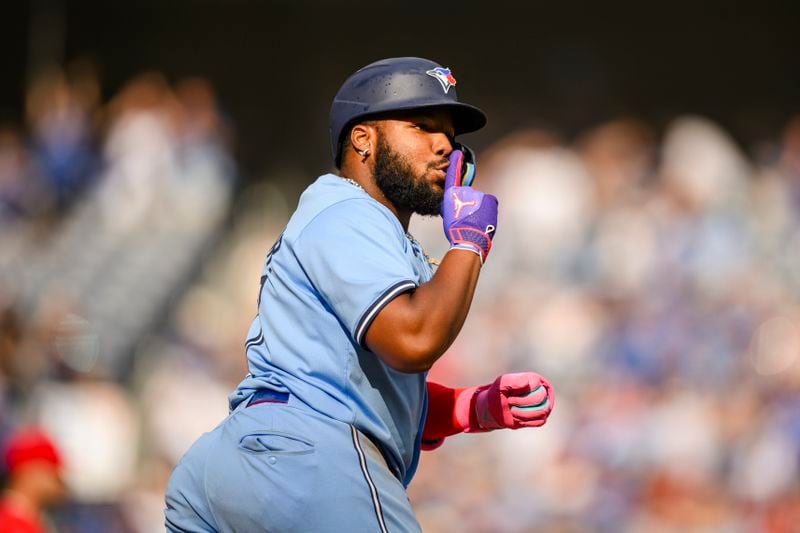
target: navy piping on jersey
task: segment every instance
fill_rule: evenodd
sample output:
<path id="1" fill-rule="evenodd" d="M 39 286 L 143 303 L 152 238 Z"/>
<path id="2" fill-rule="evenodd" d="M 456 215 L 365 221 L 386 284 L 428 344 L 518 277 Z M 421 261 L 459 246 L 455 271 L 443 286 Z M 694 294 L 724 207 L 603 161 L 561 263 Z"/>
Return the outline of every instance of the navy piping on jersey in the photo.
<path id="1" fill-rule="evenodd" d="M 264 338 L 263 336 L 263 332 L 261 332 L 258 336 L 254 338 L 247 341 L 246 342 L 245 347 L 245 351 L 246 353 L 249 349 L 249 348 L 262 342 Z"/>
<path id="2" fill-rule="evenodd" d="M 350 426 L 354 445 L 357 452 L 362 472 L 368 485 L 377 519 L 382 533 L 388 533 L 383 516 L 382 509 L 378 493 L 374 483 L 370 476 L 367 466 L 365 455 L 361 447 L 357 431 L 354 426 Z"/>
<path id="3" fill-rule="evenodd" d="M 364 338 L 366 331 L 380 310 L 399 294 L 415 289 L 418 286 L 413 281 L 405 280 L 395 284 L 390 287 L 378 298 L 368 308 L 364 313 L 358 323 L 355 329 L 355 340 L 363 349 L 368 349 L 364 343 Z"/>

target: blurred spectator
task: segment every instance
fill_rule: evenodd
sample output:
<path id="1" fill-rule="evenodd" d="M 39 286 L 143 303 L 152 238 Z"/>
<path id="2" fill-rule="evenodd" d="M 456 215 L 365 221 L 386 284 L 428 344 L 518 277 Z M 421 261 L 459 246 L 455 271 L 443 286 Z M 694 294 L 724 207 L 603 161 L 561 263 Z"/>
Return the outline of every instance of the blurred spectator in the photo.
<path id="1" fill-rule="evenodd" d="M 9 533 L 44 533 L 47 529 L 43 514 L 46 508 L 62 500 L 65 495 L 65 487 L 61 476 L 62 462 L 60 454 L 52 440 L 38 428 L 30 427 L 18 430 L 10 436 L 4 447 L 4 465 L 7 476 L 7 481 L 0 505 L 0 530 Z"/>
<path id="2" fill-rule="evenodd" d="M 40 179 L 36 165 L 31 161 L 31 157 L 27 150 L 22 132 L 13 125 L 3 122 L 0 126 L 0 230 L 5 226 L 22 218 L 32 218 L 46 212 L 51 204 L 51 197 L 49 191 Z"/>
<path id="3" fill-rule="evenodd" d="M 203 151 L 224 148 L 229 148 L 232 144 L 232 132 L 221 116 L 216 99 L 215 91 L 209 81 L 201 77 L 195 77 L 182 80 L 176 85 L 175 92 L 176 97 L 181 107 L 177 119 L 178 123 L 177 127 L 182 144 L 195 147 L 198 155 L 202 155 Z"/>
<path id="4" fill-rule="evenodd" d="M 120 386 L 114 383 L 94 380 L 82 380 L 67 383 L 43 382 L 39 385 L 34 406 L 37 418 L 60 441 L 67 466 L 64 470 L 64 475 L 74 495 L 83 502 L 96 503 L 116 502 L 132 481 L 136 470 L 137 444 L 139 433 L 138 421 L 128 396 Z"/>
<path id="5" fill-rule="evenodd" d="M 207 218 L 217 202 L 228 197 L 230 186 L 235 177 L 234 164 L 229 154 L 232 143 L 233 133 L 225 122 L 218 106 L 213 88 L 206 79 L 197 77 L 183 80 L 176 85 L 175 96 L 177 103 L 175 119 L 175 133 L 178 146 L 179 170 L 174 183 L 175 191 L 174 197 L 187 216 L 202 219 Z"/>
<path id="6" fill-rule="evenodd" d="M 97 164 L 92 141 L 92 117 L 99 95 L 99 86 L 92 66 L 83 60 L 70 65 L 69 73 L 71 77 L 55 66 L 41 71 L 32 82 L 26 98 L 27 116 L 33 139 L 33 153 L 53 195 L 57 210 L 65 210 L 94 178 Z"/>
<path id="7" fill-rule="evenodd" d="M 576 143 L 576 148 L 587 170 L 593 179 L 594 201 L 597 210 L 610 209 L 616 206 L 635 201 L 641 200 L 653 172 L 656 147 L 654 132 L 645 124 L 635 119 L 627 118 L 604 123 L 584 134 Z"/>
<path id="8" fill-rule="evenodd" d="M 163 76 L 157 73 L 145 73 L 128 82 L 109 105 L 109 129 L 104 149 L 105 169 L 100 186 L 101 207 L 104 215 L 104 224 L 116 231 L 128 231 L 146 222 L 153 211 L 170 208 L 160 201 L 160 191 L 177 172 L 178 156 L 174 133 L 177 105 L 171 90 Z"/>

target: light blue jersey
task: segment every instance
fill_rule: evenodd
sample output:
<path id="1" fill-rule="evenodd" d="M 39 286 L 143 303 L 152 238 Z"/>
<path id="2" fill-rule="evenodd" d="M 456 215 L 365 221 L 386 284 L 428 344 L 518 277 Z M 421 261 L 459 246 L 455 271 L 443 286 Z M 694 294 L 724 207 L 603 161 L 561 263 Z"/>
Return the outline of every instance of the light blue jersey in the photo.
<path id="1" fill-rule="evenodd" d="M 286 229 L 267 255 L 262 275 L 257 314 L 245 343 L 250 373 L 230 396 L 231 414 L 213 430 L 198 439 L 173 470 L 165 495 L 165 526 L 169 532 L 196 531 L 230 533 L 265 531 L 298 532 L 417 533 L 421 530 L 405 490 L 416 469 L 427 398 L 424 373 L 405 374 L 394 371 L 364 347 L 364 337 L 373 318 L 394 297 L 432 279 L 432 270 L 419 246 L 407 238 L 396 216 L 364 191 L 334 175 L 322 176 L 306 190 Z"/>
<path id="2" fill-rule="evenodd" d="M 256 391 L 266 389 L 290 394 L 316 412 L 354 426 L 375 441 L 383 451 L 390 466 L 405 486 L 409 483 L 416 468 L 426 407 L 425 373 L 407 374 L 394 371 L 364 346 L 364 337 L 371 322 L 381 309 L 397 295 L 412 290 L 431 279 L 432 269 L 420 247 L 408 238 L 394 214 L 359 188 L 335 175 L 322 175 L 304 193 L 284 232 L 269 252 L 262 273 L 257 316 L 250 327 L 246 348 L 250 373 L 229 398 L 232 411 Z"/>

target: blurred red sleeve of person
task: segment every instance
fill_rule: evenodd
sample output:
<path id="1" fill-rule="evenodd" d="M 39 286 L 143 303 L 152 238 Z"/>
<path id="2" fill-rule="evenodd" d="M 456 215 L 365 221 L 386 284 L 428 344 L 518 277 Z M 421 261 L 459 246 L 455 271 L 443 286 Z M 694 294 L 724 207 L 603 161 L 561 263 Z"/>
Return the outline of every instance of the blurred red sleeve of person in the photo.
<path id="1" fill-rule="evenodd" d="M 46 533 L 46 528 L 42 521 L 41 514 L 44 508 L 60 500 L 64 494 L 64 487 L 61 474 L 62 464 L 61 455 L 52 441 L 41 429 L 31 427 L 21 429 L 13 433 L 5 444 L 3 459 L 8 479 L 0 501 L 0 531 L 7 533 Z"/>

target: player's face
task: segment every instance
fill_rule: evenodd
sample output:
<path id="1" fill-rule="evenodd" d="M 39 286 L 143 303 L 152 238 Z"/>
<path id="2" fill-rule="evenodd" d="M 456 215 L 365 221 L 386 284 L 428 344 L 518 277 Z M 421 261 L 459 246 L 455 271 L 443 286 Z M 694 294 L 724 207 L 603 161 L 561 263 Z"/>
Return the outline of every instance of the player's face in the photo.
<path id="1" fill-rule="evenodd" d="M 432 113 L 407 115 L 387 120 L 381 120 L 378 129 L 378 143 L 375 154 L 374 174 L 377 185 L 389 201 L 400 210 L 413 212 L 423 215 L 440 215 L 445 172 L 449 163 L 447 158 L 452 149 L 453 127 L 451 118 L 446 112 L 437 111 Z"/>

